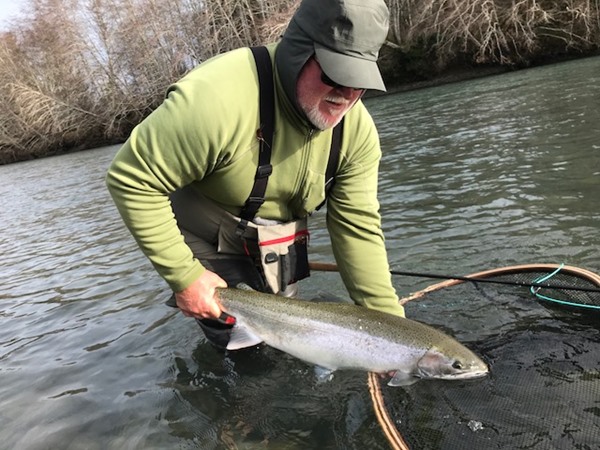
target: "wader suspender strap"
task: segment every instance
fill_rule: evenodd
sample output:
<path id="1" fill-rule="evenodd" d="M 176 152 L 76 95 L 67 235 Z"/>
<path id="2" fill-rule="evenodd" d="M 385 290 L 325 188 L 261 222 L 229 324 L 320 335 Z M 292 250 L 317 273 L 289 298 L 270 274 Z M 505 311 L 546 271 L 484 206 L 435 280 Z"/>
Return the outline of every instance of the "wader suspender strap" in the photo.
<path id="1" fill-rule="evenodd" d="M 272 174 L 272 166 L 270 162 L 274 129 L 274 90 L 271 58 L 265 46 L 250 48 L 255 59 L 257 67 L 260 91 L 260 128 L 257 132 L 257 137 L 260 141 L 259 154 L 259 160 L 253 187 L 249 196 L 240 213 L 241 220 L 236 231 L 237 235 L 242 235 L 246 228 L 249 221 L 253 220 L 258 210 L 265 200 L 265 194 L 269 176 Z M 343 125 L 344 119 L 333 129 L 331 147 L 325 177 L 325 192 L 326 196 L 333 185 L 339 158 Z M 324 202 L 316 208 L 320 209 Z"/>
<path id="2" fill-rule="evenodd" d="M 329 192 L 335 183 L 335 175 L 338 165 L 341 144 L 341 140 L 343 132 L 344 118 L 333 128 L 332 135 L 332 139 L 329 156 L 325 177 L 325 198 L 321 204 L 315 209 L 318 210 L 325 204 Z"/>
<path id="3" fill-rule="evenodd" d="M 255 59 L 257 67 L 260 90 L 259 94 L 260 100 L 260 110 L 259 115 L 260 127 L 257 131 L 257 138 L 260 142 L 259 153 L 259 161 L 252 190 L 240 214 L 241 221 L 238 225 L 236 232 L 239 236 L 245 231 L 248 221 L 252 221 L 258 210 L 265 200 L 265 195 L 268 179 L 272 172 L 272 166 L 270 162 L 274 129 L 274 91 L 272 65 L 270 56 L 265 46 L 250 48 Z"/>
<path id="4" fill-rule="evenodd" d="M 334 127 L 332 134 L 332 140 L 330 152 L 326 171 L 325 182 L 325 188 L 326 194 L 330 190 L 334 183 L 335 174 L 339 160 L 339 156 L 341 144 L 341 140 L 343 129 L 344 119 L 342 119 L 339 124 Z"/>

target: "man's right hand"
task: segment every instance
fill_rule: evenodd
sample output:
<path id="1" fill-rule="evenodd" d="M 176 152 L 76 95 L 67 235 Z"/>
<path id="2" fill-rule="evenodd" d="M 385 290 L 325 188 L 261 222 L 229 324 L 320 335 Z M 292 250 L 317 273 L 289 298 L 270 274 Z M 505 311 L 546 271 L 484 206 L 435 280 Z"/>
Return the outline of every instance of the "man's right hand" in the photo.
<path id="1" fill-rule="evenodd" d="M 180 292 L 175 293 L 175 297 L 177 305 L 184 315 L 189 317 L 218 319 L 221 314 L 221 311 L 216 293 L 216 288 L 221 287 L 226 288 L 227 284 L 220 276 L 206 269 L 205 272 L 188 287 Z"/>

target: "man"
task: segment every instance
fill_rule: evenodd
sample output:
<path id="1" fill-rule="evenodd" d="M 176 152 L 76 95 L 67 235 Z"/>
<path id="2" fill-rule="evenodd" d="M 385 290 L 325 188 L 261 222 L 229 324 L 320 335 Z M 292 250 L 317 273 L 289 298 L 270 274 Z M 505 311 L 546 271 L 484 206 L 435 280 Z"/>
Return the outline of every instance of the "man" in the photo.
<path id="1" fill-rule="evenodd" d="M 399 315 L 404 313 L 391 282 L 378 209 L 377 182 L 380 147 L 375 124 L 360 100 L 366 89 L 386 90 L 375 60 L 388 31 L 388 11 L 383 0 L 303 0 L 280 42 L 266 47 L 273 63 L 274 103 L 274 132 L 269 145 L 259 104 L 268 88 L 259 88 L 257 63 L 249 49 L 238 49 L 206 61 L 169 89 L 164 103 L 136 128 L 114 159 L 107 176 L 107 185 L 125 222 L 145 254 L 174 291 L 177 305 L 185 315 L 196 318 L 210 337 L 212 328 L 228 327 L 233 320 L 221 311 L 214 289 L 244 281 L 256 289 L 293 296 L 296 281 L 307 275 L 306 246 L 306 219 L 325 199 L 325 177 L 332 141 L 332 129 L 344 119 L 334 182 L 327 196 L 327 224 L 334 254 L 347 290 L 355 303 Z M 244 205 L 251 204 L 257 184 L 266 178 L 267 184 L 259 198 L 257 210 L 249 214 Z M 271 158 L 258 169 L 260 156 L 267 152 Z"/>

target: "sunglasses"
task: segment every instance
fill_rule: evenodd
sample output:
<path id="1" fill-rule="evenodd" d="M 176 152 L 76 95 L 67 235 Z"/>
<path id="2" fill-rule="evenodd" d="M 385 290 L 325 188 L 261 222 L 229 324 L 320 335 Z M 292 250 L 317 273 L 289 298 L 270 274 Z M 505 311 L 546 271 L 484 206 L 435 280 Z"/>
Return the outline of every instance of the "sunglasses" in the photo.
<path id="1" fill-rule="evenodd" d="M 341 89 L 346 87 L 342 85 L 338 83 L 337 83 L 326 75 L 315 55 L 314 59 L 317 64 L 318 65 L 321 72 L 321 82 L 331 87 L 337 89 Z"/>
<path id="2" fill-rule="evenodd" d="M 341 89 L 346 87 L 342 85 L 337 83 L 326 75 L 322 68 L 321 69 L 321 82 L 333 88 L 337 89 Z"/>

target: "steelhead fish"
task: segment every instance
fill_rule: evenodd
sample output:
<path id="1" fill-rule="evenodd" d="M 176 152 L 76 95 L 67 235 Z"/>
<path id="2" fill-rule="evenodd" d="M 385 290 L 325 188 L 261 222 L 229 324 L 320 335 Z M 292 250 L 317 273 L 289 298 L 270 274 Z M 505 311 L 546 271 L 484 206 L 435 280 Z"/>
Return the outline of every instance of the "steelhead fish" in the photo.
<path id="1" fill-rule="evenodd" d="M 432 327 L 419 322 L 348 303 L 314 302 L 283 297 L 240 288 L 217 288 L 222 308 L 237 319 L 227 349 L 233 350 L 264 343 L 321 368 L 329 373 L 339 369 L 356 369 L 379 373 L 396 372 L 388 384 L 392 386 L 409 385 L 420 379 L 442 379 L 451 380 L 481 377 L 488 373 L 488 367 L 480 358 L 453 338 Z"/>

